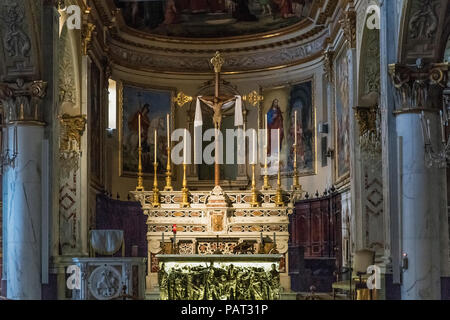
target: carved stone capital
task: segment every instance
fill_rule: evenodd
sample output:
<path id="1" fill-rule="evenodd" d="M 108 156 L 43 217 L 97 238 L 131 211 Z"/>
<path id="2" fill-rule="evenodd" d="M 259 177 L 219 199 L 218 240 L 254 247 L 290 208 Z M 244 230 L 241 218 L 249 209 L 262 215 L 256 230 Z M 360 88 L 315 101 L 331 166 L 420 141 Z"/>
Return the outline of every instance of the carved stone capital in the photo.
<path id="1" fill-rule="evenodd" d="M 339 22 L 344 32 L 344 35 L 348 43 L 350 48 L 356 48 L 356 12 L 353 10 L 349 10 L 344 12 L 343 17 Z"/>
<path id="2" fill-rule="evenodd" d="M 326 50 L 324 53 L 324 68 L 325 76 L 328 82 L 333 83 L 334 72 L 333 71 L 333 65 L 334 51 L 330 50 Z"/>
<path id="3" fill-rule="evenodd" d="M 6 123 L 16 121 L 34 121 L 41 122 L 43 121 L 42 108 L 42 101 L 46 94 L 47 82 L 41 81 L 24 82 L 24 79 L 17 79 L 15 83 L 0 83 L 0 99 L 4 107 L 4 118 Z"/>
<path id="4" fill-rule="evenodd" d="M 425 65 L 422 59 L 418 59 L 415 65 L 411 65 L 393 64 L 389 65 L 389 72 L 395 89 L 396 103 L 396 109 L 402 109 L 429 108 L 441 108 L 442 91 L 447 85 L 449 67 L 449 63 L 429 64 Z"/>
<path id="5" fill-rule="evenodd" d="M 86 124 L 86 115 L 71 116 L 67 114 L 63 114 L 65 115 L 60 116 L 60 122 L 62 126 L 62 132 L 60 146 L 60 152 L 80 152 L 81 148 L 81 138 L 84 132 Z"/>

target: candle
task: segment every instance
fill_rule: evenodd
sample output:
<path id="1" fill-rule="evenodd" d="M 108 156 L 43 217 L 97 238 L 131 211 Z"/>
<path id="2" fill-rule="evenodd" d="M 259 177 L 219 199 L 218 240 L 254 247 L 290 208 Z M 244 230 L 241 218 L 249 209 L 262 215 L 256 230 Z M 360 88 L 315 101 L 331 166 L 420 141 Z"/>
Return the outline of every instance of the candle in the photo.
<path id="1" fill-rule="evenodd" d="M 295 129 L 294 133 L 295 137 L 295 141 L 294 145 L 297 146 L 297 110 L 295 110 Z"/>
<path id="2" fill-rule="evenodd" d="M 265 164 L 267 164 L 267 160 L 268 144 L 268 138 L 269 134 L 268 129 L 268 117 L 266 112 L 265 119 L 265 128 L 266 132 L 265 133 L 265 143 L 264 147 L 265 159 Z"/>
<path id="3" fill-rule="evenodd" d="M 257 145 L 256 130 L 254 130 L 253 133 L 253 151 L 252 164 L 256 164 L 257 162 Z"/>
<path id="4" fill-rule="evenodd" d="M 276 232 L 273 233 L 274 245 L 276 242 Z"/>
<path id="5" fill-rule="evenodd" d="M 260 233 L 261 245 L 263 242 L 263 233 L 262 232 Z"/>
<path id="6" fill-rule="evenodd" d="M 279 128 L 277 129 L 278 133 L 278 167 L 280 167 L 280 159 L 281 143 L 280 134 L 280 130 Z"/>
<path id="7" fill-rule="evenodd" d="M 431 120 L 427 119 L 427 138 L 429 143 L 431 143 L 431 139 L 430 126 L 430 121 Z"/>
<path id="8" fill-rule="evenodd" d="M 442 142 L 445 143 L 445 129 L 444 124 L 443 115 L 442 111 L 440 111 L 441 127 L 442 138 Z"/>
<path id="9" fill-rule="evenodd" d="M 170 148 L 170 118 L 168 113 L 167 116 L 167 147 Z"/>
<path id="10" fill-rule="evenodd" d="M 157 132 L 155 128 L 154 135 L 154 150 L 155 148 L 154 153 L 154 163 L 157 163 Z"/>
<path id="11" fill-rule="evenodd" d="M 164 232 L 162 232 L 162 241 L 164 247 Z"/>
<path id="12" fill-rule="evenodd" d="M 185 129 L 184 134 L 184 152 L 183 163 L 186 164 L 187 164 L 187 129 Z M 217 149 L 216 152 L 217 154 Z"/>
<path id="13" fill-rule="evenodd" d="M 138 117 L 138 145 L 140 149 L 141 147 L 141 115 L 139 112 Z"/>

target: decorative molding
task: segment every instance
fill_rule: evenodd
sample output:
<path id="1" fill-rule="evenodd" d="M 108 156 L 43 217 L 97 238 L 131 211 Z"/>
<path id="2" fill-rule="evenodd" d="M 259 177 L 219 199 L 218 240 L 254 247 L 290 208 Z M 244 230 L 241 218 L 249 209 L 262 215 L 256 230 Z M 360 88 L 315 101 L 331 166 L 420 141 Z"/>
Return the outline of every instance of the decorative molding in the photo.
<path id="1" fill-rule="evenodd" d="M 356 12 L 353 10 L 348 10 L 343 13 L 343 17 L 339 22 L 344 32 L 344 35 L 348 43 L 350 48 L 356 48 Z"/>
<path id="2" fill-rule="evenodd" d="M 328 50 L 325 51 L 323 55 L 324 57 L 324 67 L 325 77 L 328 82 L 333 83 L 334 81 L 333 58 L 334 60 L 334 51 L 328 49 Z"/>
<path id="3" fill-rule="evenodd" d="M 250 55 L 246 52 L 238 52 L 222 53 L 227 58 L 222 68 L 223 72 L 236 72 L 251 71 L 259 69 L 268 69 L 309 61 L 321 55 L 328 35 L 325 33 L 313 41 L 296 46 L 285 47 L 255 51 Z M 201 72 L 210 74 L 211 66 L 208 58 L 195 52 L 184 52 L 170 55 L 165 52 L 155 51 L 151 52 L 147 51 L 137 51 L 132 48 L 120 46 L 113 42 L 110 48 L 110 54 L 115 64 L 137 69 L 142 70 L 148 70 L 164 72 L 184 73 L 188 72 L 197 73 Z"/>
<path id="4" fill-rule="evenodd" d="M 81 33 L 82 41 L 82 49 L 83 55 L 87 55 L 89 50 L 91 49 L 91 43 L 93 39 L 94 31 L 96 28 L 95 24 L 88 22 L 84 24 L 83 24 Z"/>

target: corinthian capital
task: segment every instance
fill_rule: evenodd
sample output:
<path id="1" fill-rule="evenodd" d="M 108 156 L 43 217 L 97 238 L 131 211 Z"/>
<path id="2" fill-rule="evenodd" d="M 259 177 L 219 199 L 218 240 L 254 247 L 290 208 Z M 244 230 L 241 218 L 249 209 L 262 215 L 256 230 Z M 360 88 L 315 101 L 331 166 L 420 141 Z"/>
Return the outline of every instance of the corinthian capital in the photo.
<path id="1" fill-rule="evenodd" d="M 4 105 L 5 119 L 6 123 L 14 121 L 33 121 L 42 122 L 42 101 L 46 94 L 47 82 L 41 81 L 24 82 L 24 79 L 17 79 L 15 83 L 0 83 L 0 99 Z"/>
<path id="2" fill-rule="evenodd" d="M 393 64 L 389 65 L 389 71 L 395 90 L 396 99 L 395 101 L 397 109 L 412 109 L 435 108 L 441 108 L 442 104 L 442 90 L 447 86 L 449 63 L 429 64 L 425 64 L 422 59 L 418 59 L 415 65 Z"/>

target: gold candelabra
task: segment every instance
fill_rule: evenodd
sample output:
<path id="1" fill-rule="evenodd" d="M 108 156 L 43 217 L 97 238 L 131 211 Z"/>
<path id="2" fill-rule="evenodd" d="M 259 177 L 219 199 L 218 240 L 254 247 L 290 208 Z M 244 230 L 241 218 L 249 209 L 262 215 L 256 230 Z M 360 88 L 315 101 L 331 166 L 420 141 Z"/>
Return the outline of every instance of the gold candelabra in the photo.
<path id="1" fill-rule="evenodd" d="M 168 146 L 167 151 L 168 158 L 167 161 L 166 181 L 166 186 L 164 187 L 164 191 L 173 191 L 172 182 L 171 162 L 171 153 L 170 146 Z"/>
<path id="2" fill-rule="evenodd" d="M 157 177 L 157 171 L 158 163 L 156 162 L 154 162 L 154 180 L 153 187 L 152 192 L 153 190 L 153 199 L 152 204 L 154 207 L 158 207 L 160 206 L 159 197 L 159 193 Z"/>
<path id="3" fill-rule="evenodd" d="M 251 191 L 252 193 L 250 205 L 253 207 L 258 207 L 259 205 L 258 196 L 258 192 L 256 188 L 255 173 L 255 164 L 252 164 L 252 187 Z"/>
<path id="4" fill-rule="evenodd" d="M 275 201 L 276 206 L 284 206 L 283 196 L 283 192 L 281 186 L 281 175 L 280 166 L 278 166 L 278 171 L 277 184 L 277 188 L 276 192 Z"/>
<path id="5" fill-rule="evenodd" d="M 142 147 L 139 147 L 138 150 L 138 183 L 136 189 L 136 191 L 144 191 L 143 180 L 142 160 Z"/>
<path id="6" fill-rule="evenodd" d="M 182 196 L 181 207 L 188 207 L 190 206 L 189 201 L 189 191 L 187 187 L 186 170 L 187 166 L 184 162 L 183 167 L 183 175 L 182 192 Z"/>
<path id="7" fill-rule="evenodd" d="M 264 167 L 264 180 L 262 188 L 262 190 L 270 190 L 271 188 L 270 184 L 269 183 L 268 169 L 267 156 L 266 157 Z"/>
<path id="8" fill-rule="evenodd" d="M 297 146 L 298 145 L 294 144 L 294 161 L 293 168 L 294 166 L 293 181 L 293 186 L 292 186 L 294 191 L 303 189 L 302 188 L 302 187 L 299 183 L 299 177 L 297 167 Z"/>

